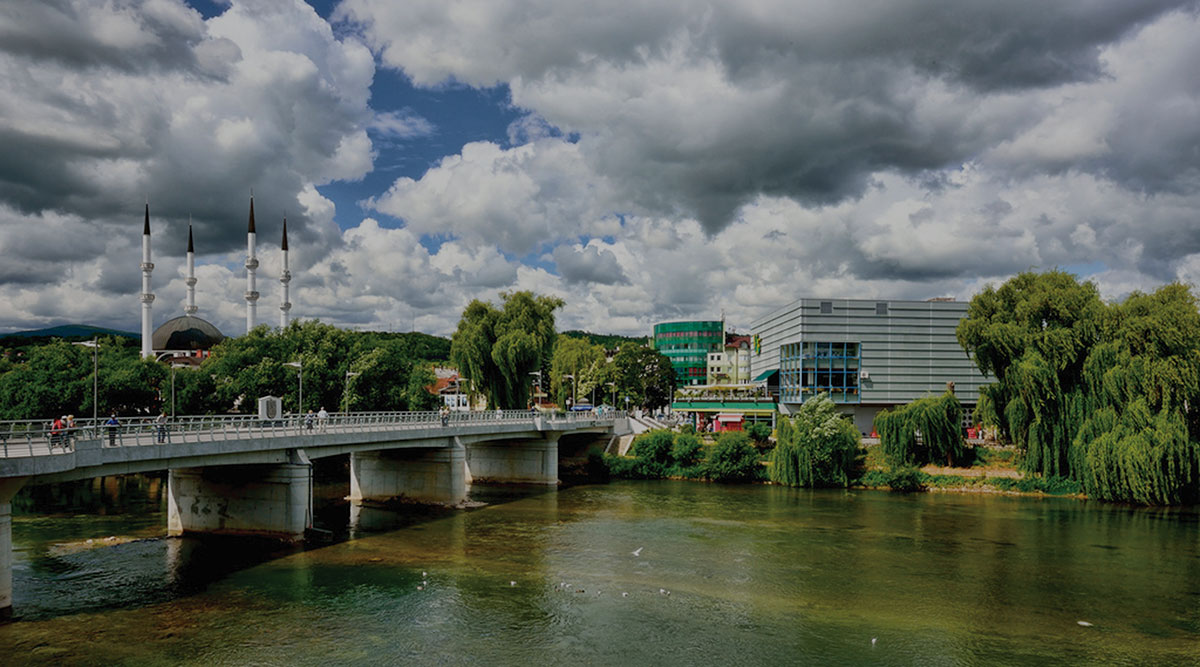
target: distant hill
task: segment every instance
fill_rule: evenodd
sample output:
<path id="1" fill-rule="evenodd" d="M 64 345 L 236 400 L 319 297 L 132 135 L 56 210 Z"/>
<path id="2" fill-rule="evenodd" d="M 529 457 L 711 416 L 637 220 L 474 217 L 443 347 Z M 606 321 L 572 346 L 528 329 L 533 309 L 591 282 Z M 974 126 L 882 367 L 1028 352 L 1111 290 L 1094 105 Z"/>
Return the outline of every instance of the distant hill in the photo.
<path id="1" fill-rule="evenodd" d="M 0 334 L 0 339 L 11 338 L 38 338 L 42 339 L 61 338 L 90 338 L 94 336 L 117 336 L 135 339 L 139 339 L 141 334 L 81 324 L 68 324 L 43 329 L 22 331 Z"/>
<path id="2" fill-rule="evenodd" d="M 593 344 L 602 346 L 606 349 L 615 349 L 626 344 L 645 345 L 649 342 L 647 337 L 632 337 L 609 334 L 598 334 L 577 330 L 561 332 L 561 335 L 576 338 L 581 338 L 587 340 Z"/>

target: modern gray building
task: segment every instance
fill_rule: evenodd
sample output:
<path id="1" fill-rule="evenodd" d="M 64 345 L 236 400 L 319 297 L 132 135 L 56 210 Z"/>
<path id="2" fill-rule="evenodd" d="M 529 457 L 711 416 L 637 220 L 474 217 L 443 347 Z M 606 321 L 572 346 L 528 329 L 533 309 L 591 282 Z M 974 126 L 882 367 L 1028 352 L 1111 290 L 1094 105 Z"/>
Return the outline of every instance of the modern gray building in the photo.
<path id="1" fill-rule="evenodd" d="M 856 426 L 865 434 L 872 433 L 874 416 L 881 410 L 945 391 L 948 382 L 954 382 L 956 396 L 969 412 L 978 400 L 980 386 L 988 382 L 956 340 L 955 329 L 966 315 L 967 303 L 939 299 L 923 301 L 804 298 L 755 321 L 751 374 L 756 381 L 773 381 L 778 373 L 779 409 L 784 415 L 795 411 L 805 400 L 825 392 L 849 414 L 853 414 Z"/>

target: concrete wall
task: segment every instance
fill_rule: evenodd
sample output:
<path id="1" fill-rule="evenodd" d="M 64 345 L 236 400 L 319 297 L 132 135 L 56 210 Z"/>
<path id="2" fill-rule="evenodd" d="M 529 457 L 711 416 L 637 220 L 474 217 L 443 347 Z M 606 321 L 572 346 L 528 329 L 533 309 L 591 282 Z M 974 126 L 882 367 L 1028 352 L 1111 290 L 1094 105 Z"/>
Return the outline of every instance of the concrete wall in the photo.
<path id="1" fill-rule="evenodd" d="M 435 449 L 407 449 L 352 453 L 350 460 L 351 503 L 383 503 L 399 500 L 422 502 L 456 504 L 466 499 L 465 447 L 455 438 L 453 445 Z"/>
<path id="2" fill-rule="evenodd" d="M 248 534 L 270 536 L 295 541 L 303 539 L 306 528 L 311 527 L 311 466 L 303 464 L 278 464 L 274 465 L 223 466 L 170 470 L 168 486 L 168 534 L 174 536 L 185 533 Z"/>
<path id="3" fill-rule="evenodd" d="M 0 621 L 10 618 L 12 613 L 12 563 L 11 500 L 27 479 L 23 478 L 5 478 L 0 480 Z"/>
<path id="4" fill-rule="evenodd" d="M 473 443 L 467 450 L 467 467 L 472 482 L 512 483 L 558 485 L 558 439 L 544 439 L 527 441 L 504 441 Z"/>

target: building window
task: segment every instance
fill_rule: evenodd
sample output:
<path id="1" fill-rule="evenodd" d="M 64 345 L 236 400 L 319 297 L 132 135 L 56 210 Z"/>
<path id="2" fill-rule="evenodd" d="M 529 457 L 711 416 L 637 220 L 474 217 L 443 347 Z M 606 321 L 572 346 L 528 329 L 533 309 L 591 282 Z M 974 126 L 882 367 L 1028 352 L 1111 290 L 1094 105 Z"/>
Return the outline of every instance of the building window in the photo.
<path id="1" fill-rule="evenodd" d="M 876 302 L 876 315 L 888 315 L 888 304 L 885 302 Z"/>
<path id="2" fill-rule="evenodd" d="M 833 311 L 833 305 L 831 301 L 821 301 L 820 304 L 820 314 L 831 314 Z"/>
<path id="3" fill-rule="evenodd" d="M 861 403 L 859 379 L 861 355 L 861 345 L 856 342 L 803 342 L 781 346 L 780 371 L 781 402 L 800 403 L 826 392 L 835 403 Z"/>

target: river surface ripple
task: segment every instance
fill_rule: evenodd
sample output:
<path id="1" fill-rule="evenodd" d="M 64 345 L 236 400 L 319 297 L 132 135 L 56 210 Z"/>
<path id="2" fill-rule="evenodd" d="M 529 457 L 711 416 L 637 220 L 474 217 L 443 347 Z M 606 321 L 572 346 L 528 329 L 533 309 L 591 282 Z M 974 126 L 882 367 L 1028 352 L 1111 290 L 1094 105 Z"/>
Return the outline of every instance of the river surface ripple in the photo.
<path id="1" fill-rule="evenodd" d="M 865 664 L 910 665 L 1034 664 L 1196 664 L 1200 651 L 1200 523 L 1196 509 L 1149 510 L 1078 501 L 965 494 L 899 495 L 873 491 L 805 491 L 766 486 L 727 486 L 680 482 L 617 482 L 544 492 L 472 490 L 491 504 L 471 511 L 396 514 L 376 511 L 356 515 L 344 542 L 299 551 L 243 540 L 166 539 L 159 487 L 143 505 L 108 509 L 106 516 L 18 514 L 14 519 L 16 621 L 0 627 L 0 664 L 260 664 L 269 665 L 398 664 L 574 665 L 581 664 Z M 323 514 L 349 514 L 346 505 L 327 501 Z"/>

